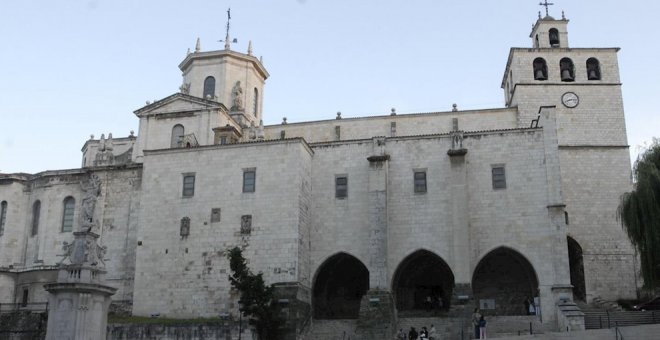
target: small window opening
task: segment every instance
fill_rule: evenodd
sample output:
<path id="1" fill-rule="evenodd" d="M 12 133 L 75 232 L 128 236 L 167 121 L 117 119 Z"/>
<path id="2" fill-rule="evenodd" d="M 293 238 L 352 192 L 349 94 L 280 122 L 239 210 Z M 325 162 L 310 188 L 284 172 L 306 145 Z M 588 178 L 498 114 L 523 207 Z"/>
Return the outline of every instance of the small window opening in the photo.
<path id="1" fill-rule="evenodd" d="M 571 59 L 567 58 L 564 58 L 560 60 L 560 67 L 561 81 L 566 82 L 571 82 L 575 80 L 574 69 L 574 65 Z"/>
<path id="2" fill-rule="evenodd" d="M 339 176 L 335 177 L 335 184 L 336 198 L 346 198 L 347 196 L 347 191 L 348 187 L 347 180 L 347 176 Z"/>
<path id="3" fill-rule="evenodd" d="M 7 208 L 8 204 L 5 200 L 0 203 L 0 235 L 1 237 L 4 233 L 5 226 L 6 222 Z"/>
<path id="4" fill-rule="evenodd" d="M 565 217 L 565 224 L 568 225 L 569 225 L 569 216 L 568 212 L 565 211 L 564 213 Z"/>
<path id="5" fill-rule="evenodd" d="M 559 34 L 558 30 L 554 28 L 551 28 L 549 31 L 549 42 L 551 47 L 559 47 L 560 43 Z"/>
<path id="6" fill-rule="evenodd" d="M 184 129 L 183 125 L 177 124 L 172 128 L 171 143 L 171 148 L 175 148 L 180 146 L 180 145 L 183 140 L 184 133 Z"/>
<path id="7" fill-rule="evenodd" d="M 21 302 L 22 307 L 26 307 L 28 303 L 29 291 L 29 289 L 25 288 L 23 289 L 22 300 L 22 304 Z"/>
<path id="8" fill-rule="evenodd" d="M 417 193 L 426 193 L 427 191 L 426 171 L 415 171 L 414 174 L 414 192 Z"/>
<path id="9" fill-rule="evenodd" d="M 248 169 L 243 171 L 243 191 L 244 193 L 248 193 L 255 192 L 256 180 L 256 170 L 254 169 Z"/>
<path id="10" fill-rule="evenodd" d="M 548 73 L 546 61 L 542 58 L 536 58 L 533 62 L 534 79 L 537 80 L 547 80 L 548 78 Z"/>
<path id="11" fill-rule="evenodd" d="M 32 217 L 32 221 L 31 236 L 34 236 L 38 234 L 39 227 L 40 213 L 41 204 L 39 200 L 38 200 L 33 204 Z"/>
<path id="12" fill-rule="evenodd" d="M 75 199 L 70 196 L 64 199 L 63 206 L 63 210 L 62 223 L 61 232 L 70 232 L 73 230 L 73 226 L 75 206 Z"/>
<path id="13" fill-rule="evenodd" d="M 195 182 L 195 175 L 184 175 L 183 180 L 183 185 L 182 196 L 185 197 L 190 197 L 194 196 Z"/>
<path id="14" fill-rule="evenodd" d="M 493 189 L 504 189 L 506 188 L 506 184 L 505 167 L 503 166 L 493 166 L 492 169 L 492 183 Z"/>
<path id="15" fill-rule="evenodd" d="M 601 78 L 601 74 L 600 70 L 599 61 L 595 58 L 589 58 L 586 63 L 587 71 L 587 76 L 588 80 L 600 80 Z"/>
<path id="16" fill-rule="evenodd" d="M 211 99 L 215 97 L 215 78 L 211 76 L 209 76 L 205 79 L 204 83 L 203 94 L 203 98 L 207 99 Z"/>

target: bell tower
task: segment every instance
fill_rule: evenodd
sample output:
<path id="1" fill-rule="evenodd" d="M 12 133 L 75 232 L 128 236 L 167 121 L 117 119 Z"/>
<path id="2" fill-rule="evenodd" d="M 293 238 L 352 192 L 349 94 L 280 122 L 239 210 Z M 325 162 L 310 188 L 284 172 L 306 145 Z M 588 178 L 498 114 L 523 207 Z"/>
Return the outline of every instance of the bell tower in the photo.
<path id="1" fill-rule="evenodd" d="M 549 107 L 555 111 L 557 144 L 561 177 L 561 192 L 566 218 L 566 241 L 580 245 L 582 258 L 577 262 L 569 256 L 571 283 L 575 287 L 583 287 L 588 301 L 597 296 L 607 300 L 634 297 L 636 289 L 635 256 L 631 245 L 615 217 L 620 195 L 631 189 L 629 152 L 617 55 L 619 48 L 613 47 L 568 48 L 568 21 L 562 12 L 561 19 L 555 19 L 546 12 L 546 17 L 539 16 L 531 31 L 532 48 L 511 48 L 502 83 L 506 106 L 517 108 L 519 128 L 537 127 L 547 129 L 536 121 L 541 107 Z M 614 291 L 603 287 L 618 287 Z M 582 268 L 575 268 L 575 263 Z"/>
<path id="2" fill-rule="evenodd" d="M 224 49 L 206 52 L 202 51 L 200 39 L 197 40 L 194 52 L 189 51 L 186 57 L 179 65 L 183 78 L 183 82 L 180 89 L 183 93 L 202 98 L 223 103 L 229 110 L 233 118 L 241 125 L 245 127 L 253 124 L 258 126 L 262 118 L 262 101 L 265 82 L 269 75 L 261 61 L 253 55 L 252 43 L 250 40 L 246 54 L 231 50 L 232 43 L 237 43 L 236 39 L 230 39 L 229 28 L 230 12 L 227 10 L 228 18 Z"/>

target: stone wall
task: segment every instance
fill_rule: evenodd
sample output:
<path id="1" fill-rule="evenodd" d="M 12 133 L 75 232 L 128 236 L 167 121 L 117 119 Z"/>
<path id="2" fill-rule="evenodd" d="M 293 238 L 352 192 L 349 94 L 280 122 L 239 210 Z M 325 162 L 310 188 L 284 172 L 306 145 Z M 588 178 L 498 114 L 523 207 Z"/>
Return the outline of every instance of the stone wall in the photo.
<path id="1" fill-rule="evenodd" d="M 309 193 L 310 171 L 311 151 L 302 140 L 283 141 L 202 147 L 195 149 L 178 149 L 148 152 L 145 156 L 140 217 L 141 228 L 137 236 L 136 290 L 134 296 L 134 315 L 149 315 L 158 313 L 164 316 L 188 317 L 211 316 L 236 312 L 236 292 L 231 290 L 228 278 L 229 270 L 224 251 L 235 246 L 242 246 L 252 272 L 263 272 L 267 283 L 300 281 L 304 285 L 310 285 L 306 272 L 300 273 L 300 254 L 306 254 L 305 238 L 307 217 L 299 215 Z M 192 197 L 182 197 L 183 174 L 195 174 L 195 191 Z M 243 171 L 249 169 L 256 171 L 255 192 L 243 192 Z M 189 235 L 181 235 L 181 222 L 184 217 L 189 218 Z M 221 209 L 217 220 L 211 220 L 212 209 Z"/>

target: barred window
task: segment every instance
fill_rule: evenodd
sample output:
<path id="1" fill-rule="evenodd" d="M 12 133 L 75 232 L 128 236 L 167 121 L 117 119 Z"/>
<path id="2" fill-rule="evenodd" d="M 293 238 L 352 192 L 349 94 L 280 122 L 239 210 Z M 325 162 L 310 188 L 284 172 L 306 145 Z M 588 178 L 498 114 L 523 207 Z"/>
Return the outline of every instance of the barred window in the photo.
<path id="1" fill-rule="evenodd" d="M 336 176 L 335 179 L 335 186 L 336 198 L 346 198 L 348 193 L 348 183 L 347 176 Z"/>
<path id="2" fill-rule="evenodd" d="M 246 193 L 255 192 L 256 178 L 256 169 L 245 169 L 243 173 L 243 192 Z"/>
<path id="3" fill-rule="evenodd" d="M 493 166 L 492 169 L 492 183 L 493 189 L 505 189 L 506 187 L 506 183 L 505 168 L 502 164 L 497 166 Z"/>
<path id="4" fill-rule="evenodd" d="M 72 196 L 66 197 L 63 203 L 63 210 L 62 225 L 61 232 L 68 232 L 72 231 L 73 227 L 74 216 L 75 206 L 75 199 Z"/>
<path id="5" fill-rule="evenodd" d="M 195 175 L 193 174 L 184 174 L 183 179 L 183 185 L 182 196 L 185 197 L 190 197 L 194 196 L 195 182 Z"/>
<path id="6" fill-rule="evenodd" d="M 414 192 L 417 193 L 425 193 L 427 192 L 426 171 L 415 171 L 414 174 Z"/>

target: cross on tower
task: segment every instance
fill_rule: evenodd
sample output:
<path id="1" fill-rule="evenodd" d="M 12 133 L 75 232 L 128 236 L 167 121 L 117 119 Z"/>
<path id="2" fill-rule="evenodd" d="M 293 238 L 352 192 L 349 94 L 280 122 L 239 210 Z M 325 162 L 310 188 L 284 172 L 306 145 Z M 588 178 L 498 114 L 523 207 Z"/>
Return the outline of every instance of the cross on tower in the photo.
<path id="1" fill-rule="evenodd" d="M 545 6 L 546 14 L 546 16 L 550 16 L 549 15 L 548 7 L 552 5 L 554 5 L 554 3 L 548 3 L 548 1 L 547 0 L 543 0 L 545 1 L 538 4 L 541 6 Z"/>

